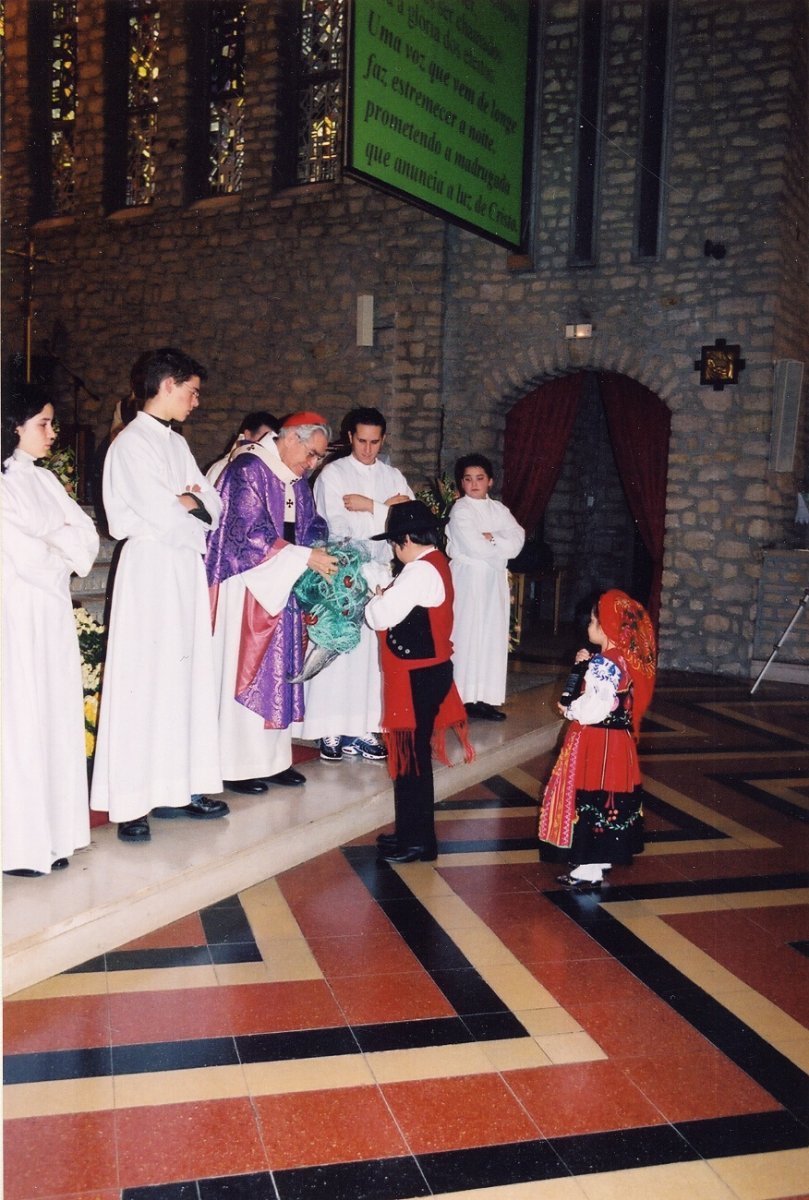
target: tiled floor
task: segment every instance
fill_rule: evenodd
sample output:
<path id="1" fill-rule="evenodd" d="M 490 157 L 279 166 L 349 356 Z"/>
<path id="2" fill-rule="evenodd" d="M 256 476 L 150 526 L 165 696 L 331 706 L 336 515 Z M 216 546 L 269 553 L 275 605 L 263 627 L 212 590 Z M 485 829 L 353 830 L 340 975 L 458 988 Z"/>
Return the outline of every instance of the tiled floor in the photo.
<path id="1" fill-rule="evenodd" d="M 5 1005 L 5 1200 L 400 1200 L 433 1195 L 500 1200 L 772 1200 L 809 1196 L 809 691 L 767 681 L 752 699 L 745 684 L 669 675 L 661 680 L 642 740 L 648 847 L 631 869 L 616 868 L 601 896 L 570 896 L 538 860 L 534 840 L 538 783 L 546 777 L 552 759 L 546 754 L 457 794 L 439 807 L 439 862 L 392 869 L 376 864 L 372 836 L 327 854 L 13 997 Z"/>

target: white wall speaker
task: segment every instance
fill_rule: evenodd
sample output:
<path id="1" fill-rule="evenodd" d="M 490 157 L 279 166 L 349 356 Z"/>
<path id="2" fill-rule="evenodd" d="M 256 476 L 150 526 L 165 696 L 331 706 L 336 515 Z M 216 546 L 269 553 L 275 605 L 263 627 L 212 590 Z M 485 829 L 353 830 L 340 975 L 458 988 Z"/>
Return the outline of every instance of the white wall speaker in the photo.
<path id="1" fill-rule="evenodd" d="M 374 296 L 370 294 L 357 294 L 357 319 L 356 342 L 357 346 L 374 346 Z"/>
<path id="2" fill-rule="evenodd" d="M 786 359 L 776 361 L 774 371 L 774 387 L 771 440 L 770 447 L 770 470 L 777 472 L 789 472 L 793 470 L 801 405 L 804 363 Z"/>

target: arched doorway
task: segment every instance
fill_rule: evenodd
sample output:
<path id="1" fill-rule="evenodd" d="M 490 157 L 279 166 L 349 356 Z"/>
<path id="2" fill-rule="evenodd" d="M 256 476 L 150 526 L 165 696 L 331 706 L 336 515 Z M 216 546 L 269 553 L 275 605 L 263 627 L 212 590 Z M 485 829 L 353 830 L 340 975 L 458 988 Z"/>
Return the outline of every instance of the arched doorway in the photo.
<path id="1" fill-rule="evenodd" d="M 582 372 L 543 383 L 521 398 L 506 416 L 503 498 L 529 533 L 536 530 L 553 551 L 555 564 L 566 568 L 566 610 L 590 591 L 618 585 L 646 604 L 656 623 L 660 608 L 670 423 L 670 412 L 662 400 L 636 380 L 611 372 Z"/>

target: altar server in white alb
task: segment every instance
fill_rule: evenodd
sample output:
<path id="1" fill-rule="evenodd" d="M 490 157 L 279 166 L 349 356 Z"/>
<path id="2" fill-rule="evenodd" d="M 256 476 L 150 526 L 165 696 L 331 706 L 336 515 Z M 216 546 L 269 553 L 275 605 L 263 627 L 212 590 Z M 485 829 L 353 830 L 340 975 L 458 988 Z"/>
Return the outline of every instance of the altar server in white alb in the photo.
<path id="1" fill-rule="evenodd" d="M 229 806 L 204 794 L 222 791 L 210 610 L 203 558 L 206 531 L 216 528 L 220 512 L 220 497 L 200 471 L 183 437 L 171 428 L 172 421 L 182 423 L 199 404 L 200 386 L 207 374 L 201 365 L 180 350 L 165 348 L 152 352 L 143 363 L 145 406 L 112 443 L 104 465 L 103 494 L 110 532 L 116 539 L 126 539 L 115 573 L 91 796 L 91 808 L 108 812 L 122 841 L 133 843 L 150 841 L 149 817 L 204 820 L 226 816 Z"/>
<path id="2" fill-rule="evenodd" d="M 507 564 L 524 546 L 525 532 L 505 505 L 492 499 L 489 494 L 494 481 L 491 461 L 482 454 L 470 454 L 459 459 L 455 466 L 455 477 L 460 496 L 451 509 L 447 530 L 447 548 L 455 592 L 454 625 L 452 636 L 454 645 L 453 664 L 456 684 L 470 716 L 493 721 L 504 720 L 506 715 L 498 706 L 505 701 L 510 613 L 510 601 Z"/>
<path id="3" fill-rule="evenodd" d="M 343 423 L 351 453 L 326 465 L 314 482 L 314 496 L 318 512 L 327 522 L 331 542 L 346 538 L 362 546 L 371 557 L 362 570 L 372 592 L 391 583 L 391 551 L 387 542 L 371 540 L 384 532 L 391 507 L 414 498 L 402 472 L 379 459 L 386 437 L 386 419 L 375 407 L 357 407 L 350 412 Z M 364 623 L 359 644 L 353 651 L 341 655 L 305 685 L 305 715 L 301 733 L 302 738 L 320 740 L 320 758 L 335 763 L 354 756 L 384 762 L 387 753 L 378 734 L 381 718 L 382 684 L 377 637 Z"/>
<path id="4" fill-rule="evenodd" d="M 54 440 L 54 408 L 38 386 L 19 384 L 3 397 L 1 498 L 2 508 L 2 646 L 3 668 L 2 711 L 2 863 L 5 874 L 34 877 L 67 867 L 70 854 L 90 841 L 81 659 L 69 588 L 70 572 L 83 576 L 91 570 L 100 543 L 93 522 L 73 500 L 53 473 L 35 463 L 48 455 Z"/>

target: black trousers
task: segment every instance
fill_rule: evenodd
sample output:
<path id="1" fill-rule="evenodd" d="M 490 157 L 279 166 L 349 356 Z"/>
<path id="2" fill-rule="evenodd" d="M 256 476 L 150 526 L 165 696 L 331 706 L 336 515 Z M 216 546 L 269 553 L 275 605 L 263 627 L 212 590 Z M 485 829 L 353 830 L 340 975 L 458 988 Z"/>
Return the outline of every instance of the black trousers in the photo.
<path id="1" fill-rule="evenodd" d="M 411 691 L 416 724 L 414 739 L 414 761 L 408 771 L 396 777 L 394 781 L 394 794 L 396 835 L 401 848 L 420 846 L 430 853 L 435 853 L 436 841 L 434 818 L 434 789 L 431 742 L 435 723 L 440 707 L 451 687 L 453 679 L 452 662 L 447 662 L 410 671 Z"/>

